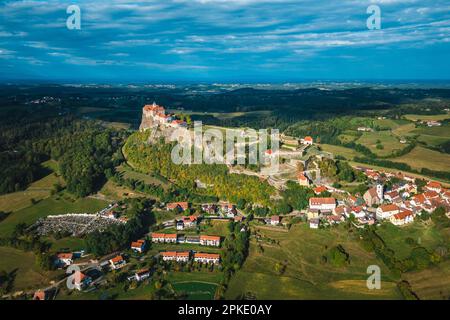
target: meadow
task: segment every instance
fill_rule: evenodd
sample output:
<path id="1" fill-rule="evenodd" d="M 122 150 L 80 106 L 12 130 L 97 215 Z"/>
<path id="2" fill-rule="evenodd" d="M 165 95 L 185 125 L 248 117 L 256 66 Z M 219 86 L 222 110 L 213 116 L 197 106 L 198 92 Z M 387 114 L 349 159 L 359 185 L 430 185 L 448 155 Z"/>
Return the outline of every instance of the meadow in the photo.
<path id="1" fill-rule="evenodd" d="M 409 165 L 415 169 L 427 168 L 432 170 L 441 171 L 450 171 L 450 154 L 443 153 L 425 148 L 420 146 L 416 146 L 412 151 L 407 154 L 400 157 L 395 158 L 391 159 L 392 161 L 405 163 Z"/>
<path id="2" fill-rule="evenodd" d="M 34 289 L 37 287 L 49 285 L 49 279 L 56 276 L 62 272 L 58 271 L 44 272 L 38 268 L 35 262 L 35 255 L 31 252 L 26 252 L 8 247 L 0 247 L 0 270 L 3 270 L 13 275 L 14 279 L 12 292 L 17 291 Z"/>
<path id="3" fill-rule="evenodd" d="M 390 274 L 388 268 L 371 253 L 366 251 L 360 247 L 356 240 L 351 238 L 343 226 L 325 230 L 312 230 L 305 224 L 296 224 L 287 232 L 282 232 L 254 227 L 262 240 L 258 242 L 253 237 L 250 244 L 250 253 L 242 268 L 232 279 L 226 294 L 226 298 L 233 299 L 240 297 L 244 294 L 250 293 L 258 299 L 397 299 L 401 298 L 396 288 L 395 280 Z M 349 263 L 341 267 L 336 267 L 327 262 L 322 261 L 329 249 L 339 244 L 342 245 L 350 257 Z M 367 267 L 374 264 L 380 266 L 382 274 L 382 290 L 368 290 L 366 286 L 367 272 Z M 275 269 L 276 264 L 282 264 L 287 267 L 282 274 Z"/>
<path id="4" fill-rule="evenodd" d="M 0 211 L 11 212 L 19 210 L 32 205 L 32 201 L 39 201 L 49 197 L 55 184 L 59 184 L 64 187 L 64 182 L 57 172 L 57 165 L 56 161 L 49 160 L 41 164 L 43 167 L 48 170 L 48 174 L 36 181 L 30 184 L 26 190 L 2 195 L 0 195 Z"/>
<path id="5" fill-rule="evenodd" d="M 391 131 L 375 131 L 373 132 L 364 132 L 363 134 L 356 142 L 365 146 L 369 148 L 371 151 L 379 156 L 387 156 L 391 154 L 395 150 L 400 150 L 406 147 L 408 144 L 401 144 L 397 136 L 393 135 Z M 382 145 L 384 149 L 378 149 L 377 146 L 378 144 Z"/>

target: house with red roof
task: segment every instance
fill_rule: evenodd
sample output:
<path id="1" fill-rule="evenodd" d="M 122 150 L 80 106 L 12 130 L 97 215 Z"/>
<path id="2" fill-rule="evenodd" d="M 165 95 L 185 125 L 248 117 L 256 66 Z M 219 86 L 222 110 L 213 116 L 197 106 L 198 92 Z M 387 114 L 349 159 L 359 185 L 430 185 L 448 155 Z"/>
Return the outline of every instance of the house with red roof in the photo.
<path id="1" fill-rule="evenodd" d="M 136 252 L 141 253 L 145 250 L 146 242 L 144 239 L 141 239 L 131 243 L 131 250 L 132 250 Z"/>
<path id="2" fill-rule="evenodd" d="M 310 136 L 305 136 L 302 140 L 301 138 L 301 143 L 305 145 L 312 145 L 313 143 L 313 138 Z"/>
<path id="3" fill-rule="evenodd" d="M 73 284 L 75 289 L 81 291 L 83 290 L 91 284 L 92 280 L 92 278 L 85 274 L 80 271 L 76 271 L 74 274 L 73 279 Z"/>
<path id="4" fill-rule="evenodd" d="M 189 207 L 189 206 L 188 202 L 174 202 L 172 203 L 168 203 L 166 207 L 166 208 L 168 211 L 178 209 L 181 211 L 186 211 Z"/>
<path id="5" fill-rule="evenodd" d="M 381 220 L 382 219 L 388 219 L 393 215 L 399 213 L 400 209 L 397 205 L 393 204 L 386 204 L 379 207 L 378 207 L 376 211 L 376 215 L 377 219 Z"/>
<path id="6" fill-rule="evenodd" d="M 429 181 L 425 187 L 424 188 L 429 191 L 434 191 L 438 193 L 440 193 L 442 189 L 442 185 L 438 182 L 433 181 Z"/>
<path id="7" fill-rule="evenodd" d="M 221 240 L 220 236 L 214 236 L 204 235 L 200 235 L 200 245 L 209 246 L 216 246 L 216 247 L 220 246 L 220 242 Z"/>
<path id="8" fill-rule="evenodd" d="M 111 268 L 111 269 L 116 270 L 121 268 L 125 266 L 126 264 L 126 262 L 124 258 L 120 255 L 117 256 L 109 260 Z"/>
<path id="9" fill-rule="evenodd" d="M 327 191 L 327 188 L 324 186 L 317 186 L 317 187 L 313 189 L 314 193 L 317 195 L 318 195 L 322 193 Z"/>
<path id="10" fill-rule="evenodd" d="M 395 225 L 399 225 L 398 226 L 410 223 L 414 221 L 414 215 L 412 211 L 403 209 L 405 210 L 402 210 L 398 213 L 391 216 L 390 218 L 390 222 Z"/>
<path id="11" fill-rule="evenodd" d="M 336 207 L 336 199 L 332 197 L 319 198 L 317 197 L 313 197 L 309 199 L 309 208 L 310 210 L 329 211 L 333 211 Z"/>
<path id="12" fill-rule="evenodd" d="M 190 251 L 184 251 L 180 252 L 174 251 L 163 251 L 165 252 L 160 252 L 161 258 L 162 256 L 163 261 L 169 261 L 184 262 L 188 262 L 190 257 Z"/>
<path id="13" fill-rule="evenodd" d="M 56 255 L 55 263 L 58 267 L 59 266 L 65 267 L 71 265 L 73 262 L 73 253 L 60 253 Z"/>
<path id="14" fill-rule="evenodd" d="M 218 264 L 220 261 L 220 256 L 219 254 L 205 253 L 196 252 L 194 255 L 194 260 L 195 262 L 206 263 Z"/>
<path id="15" fill-rule="evenodd" d="M 279 225 L 280 221 L 280 217 L 277 215 L 273 215 L 275 216 L 271 216 L 270 221 L 269 223 L 274 226 L 275 226 Z"/>
<path id="16" fill-rule="evenodd" d="M 302 172 L 299 172 L 297 176 L 298 182 L 300 186 L 310 186 L 311 183 L 308 177 Z"/>

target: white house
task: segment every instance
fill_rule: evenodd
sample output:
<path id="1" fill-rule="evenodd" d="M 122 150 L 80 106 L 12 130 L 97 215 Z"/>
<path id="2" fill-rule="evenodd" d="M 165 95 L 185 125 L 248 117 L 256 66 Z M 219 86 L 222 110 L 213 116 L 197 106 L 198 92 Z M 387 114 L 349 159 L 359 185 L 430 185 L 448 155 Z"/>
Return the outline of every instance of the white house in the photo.
<path id="1" fill-rule="evenodd" d="M 198 252 L 194 254 L 194 260 L 195 262 L 208 263 L 218 264 L 220 260 L 220 256 L 219 254 L 201 253 Z"/>
<path id="2" fill-rule="evenodd" d="M 56 265 L 61 266 L 61 265 L 65 267 L 71 265 L 73 262 L 73 253 L 60 253 L 56 255 L 55 263 Z"/>
<path id="3" fill-rule="evenodd" d="M 141 253 L 145 250 L 146 242 L 145 240 L 141 239 L 131 243 L 131 249 L 136 252 Z"/>
<path id="4" fill-rule="evenodd" d="M 190 253 L 189 251 L 180 252 L 172 251 L 165 251 L 167 252 L 162 252 L 160 253 L 162 257 L 163 261 L 170 261 L 183 262 L 187 262 L 189 261 Z"/>
<path id="5" fill-rule="evenodd" d="M 390 218 L 390 222 L 395 225 L 402 225 L 410 223 L 414 221 L 414 215 L 412 211 L 408 210 L 403 210 L 397 214 L 392 215 Z"/>
<path id="6" fill-rule="evenodd" d="M 215 236 L 201 235 L 200 238 L 200 245 L 211 246 L 216 246 L 216 247 L 220 246 L 220 242 L 221 238 L 219 236 Z"/>
<path id="7" fill-rule="evenodd" d="M 376 215 L 377 219 L 381 220 L 382 219 L 388 219 L 393 215 L 399 213 L 399 208 L 397 205 L 393 204 L 389 204 L 385 205 L 382 205 L 376 209 Z"/>
<path id="8" fill-rule="evenodd" d="M 80 291 L 86 288 L 92 282 L 92 278 L 86 275 L 80 271 L 76 271 L 74 274 L 73 281 L 74 288 Z"/>
<path id="9" fill-rule="evenodd" d="M 143 269 L 138 271 L 135 273 L 135 279 L 138 281 L 142 281 L 150 277 L 150 271 L 147 269 Z"/>
<path id="10" fill-rule="evenodd" d="M 111 269 L 116 270 L 121 268 L 125 266 L 126 264 L 126 262 L 121 255 L 119 255 L 109 260 L 111 268 Z"/>
<path id="11" fill-rule="evenodd" d="M 336 207 L 336 199 L 331 197 L 321 198 L 319 198 L 313 197 L 309 199 L 309 209 L 312 210 L 329 211 L 333 211 Z"/>

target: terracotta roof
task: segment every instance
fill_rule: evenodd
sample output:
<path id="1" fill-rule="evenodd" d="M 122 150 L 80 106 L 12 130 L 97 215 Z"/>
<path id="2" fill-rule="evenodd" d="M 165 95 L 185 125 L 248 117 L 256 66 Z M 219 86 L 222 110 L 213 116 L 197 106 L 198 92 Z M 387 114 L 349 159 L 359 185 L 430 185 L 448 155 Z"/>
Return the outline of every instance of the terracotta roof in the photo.
<path id="1" fill-rule="evenodd" d="M 137 242 L 132 242 L 131 245 L 132 248 L 141 248 L 144 244 L 146 242 L 140 241 L 135 241 Z"/>
<path id="2" fill-rule="evenodd" d="M 302 181 L 308 180 L 304 174 L 303 173 L 299 173 L 298 176 L 298 180 L 304 180 Z"/>
<path id="3" fill-rule="evenodd" d="M 124 260 L 122 256 L 120 255 L 118 256 L 117 256 L 111 259 L 111 261 L 113 264 L 118 263 Z"/>
<path id="4" fill-rule="evenodd" d="M 327 191 L 327 188 L 324 186 L 319 186 L 315 188 L 314 187 L 314 192 L 317 194 Z"/>
<path id="5" fill-rule="evenodd" d="M 308 141 L 312 142 L 313 140 L 314 139 L 310 136 L 305 136 L 304 140 L 307 141 Z"/>
<path id="6" fill-rule="evenodd" d="M 413 212 L 409 210 L 403 210 L 399 213 L 394 215 L 394 218 L 398 220 L 404 220 L 406 217 L 414 215 L 413 214 Z"/>
<path id="7" fill-rule="evenodd" d="M 198 252 L 194 254 L 194 258 L 212 259 L 220 259 L 220 255 L 219 254 L 205 253 L 200 253 Z"/>
<path id="8" fill-rule="evenodd" d="M 220 239 L 220 236 L 214 236 L 204 235 L 200 235 L 200 240 L 207 240 L 216 241 L 220 241 L 221 237 Z"/>
<path id="9" fill-rule="evenodd" d="M 271 217 L 271 221 L 278 221 L 279 222 L 280 221 L 280 217 L 276 215 L 275 215 Z"/>
<path id="10" fill-rule="evenodd" d="M 73 257 L 73 253 L 60 253 L 56 256 L 60 259 L 72 259 Z"/>
<path id="11" fill-rule="evenodd" d="M 321 198 L 320 198 L 313 197 L 309 199 L 309 204 L 312 205 L 317 205 L 330 204 L 334 204 L 336 203 L 336 199 L 331 197 Z"/>
<path id="12" fill-rule="evenodd" d="M 399 210 L 399 207 L 397 205 L 393 204 L 386 204 L 388 205 L 383 205 L 379 207 L 383 212 L 387 212 Z"/>
<path id="13" fill-rule="evenodd" d="M 179 206 L 180 207 L 184 210 L 188 209 L 188 202 L 174 202 L 172 203 L 168 203 L 167 206 L 168 209 L 174 209 Z"/>
<path id="14" fill-rule="evenodd" d="M 439 197 L 439 195 L 436 191 L 430 190 L 432 191 L 426 191 L 424 194 L 425 198 L 429 199 L 431 198 L 435 198 Z"/>
<path id="15" fill-rule="evenodd" d="M 440 189 L 442 188 L 441 184 L 438 182 L 433 181 L 429 181 L 426 186 L 427 187 L 429 188 Z"/>

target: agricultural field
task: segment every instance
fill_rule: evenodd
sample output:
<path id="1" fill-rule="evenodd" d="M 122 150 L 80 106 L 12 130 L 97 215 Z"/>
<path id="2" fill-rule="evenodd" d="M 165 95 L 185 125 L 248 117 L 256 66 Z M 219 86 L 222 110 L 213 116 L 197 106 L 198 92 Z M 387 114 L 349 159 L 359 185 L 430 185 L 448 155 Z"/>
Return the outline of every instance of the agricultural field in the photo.
<path id="1" fill-rule="evenodd" d="M 2 195 L 0 195 L 0 211 L 11 212 L 19 210 L 32 205 L 32 200 L 39 201 L 49 197 L 55 184 L 59 183 L 62 187 L 64 184 L 63 178 L 57 175 L 57 163 L 54 161 L 46 161 L 41 165 L 48 170 L 48 174 L 42 178 L 30 184 L 26 190 Z"/>
<path id="2" fill-rule="evenodd" d="M 7 218 L 0 222 L 0 237 L 11 234 L 16 224 L 21 223 L 31 224 L 40 218 L 50 215 L 69 213 L 94 213 L 107 206 L 108 202 L 101 200 L 90 198 L 84 198 L 75 200 L 64 194 L 62 195 L 56 195 L 46 199 L 44 199 L 33 205 L 11 213 Z"/>
<path id="3" fill-rule="evenodd" d="M 450 261 L 446 261 L 439 264 L 438 266 L 417 272 L 407 273 L 404 277 L 410 284 L 414 292 L 420 299 L 427 300 L 435 299 L 440 300 L 448 300 L 450 296 Z"/>
<path id="4" fill-rule="evenodd" d="M 0 247 L 0 270 L 4 270 L 14 276 L 12 292 L 16 291 L 33 289 L 40 286 L 49 286 L 49 280 L 62 272 L 57 271 L 47 272 L 42 271 L 36 266 L 35 259 L 35 255 L 31 252 L 26 252 L 8 247 Z"/>
<path id="5" fill-rule="evenodd" d="M 249 255 L 243 266 L 232 279 L 225 297 L 231 299 L 239 298 L 243 294 L 249 294 L 259 299 L 401 299 L 400 295 L 396 288 L 395 280 L 390 274 L 388 268 L 371 253 L 366 251 L 360 247 L 356 240 L 351 238 L 342 225 L 337 228 L 322 230 L 312 230 L 305 224 L 296 224 L 287 232 L 282 232 L 254 227 L 261 240 L 257 242 L 253 236 L 251 242 Z M 322 257 L 332 248 L 339 244 L 342 245 L 349 255 L 349 263 L 341 267 L 334 266 L 328 262 L 324 262 Z M 365 284 L 367 277 L 366 268 L 373 264 L 380 265 L 382 272 L 382 290 L 368 290 Z M 282 274 L 275 269 L 278 263 L 287 266 Z"/>
<path id="6" fill-rule="evenodd" d="M 447 126 L 435 127 L 419 127 L 412 131 L 413 134 L 416 134 L 423 135 L 421 134 L 435 136 L 449 139 L 450 135 L 450 125 L 445 125 Z"/>
<path id="7" fill-rule="evenodd" d="M 439 246 L 446 246 L 446 244 L 450 239 L 446 238 L 438 229 L 434 227 L 432 222 L 416 221 L 414 223 L 406 226 L 400 227 L 395 226 L 389 223 L 382 224 L 377 230 L 377 234 L 383 239 L 389 248 L 395 251 L 396 257 L 403 259 L 408 257 L 415 246 L 421 246 L 431 251 L 432 251 Z M 411 245 L 406 242 L 407 237 L 413 239 L 416 243 L 416 245 Z"/>
<path id="8" fill-rule="evenodd" d="M 343 156 L 345 158 L 349 160 L 351 160 L 355 157 L 359 157 L 363 155 L 362 154 L 350 148 L 326 144 L 321 144 L 320 146 L 323 151 L 333 153 L 331 154 Z"/>
<path id="9" fill-rule="evenodd" d="M 416 146 L 412 151 L 407 154 L 397 158 L 391 159 L 392 161 L 405 163 L 416 169 L 427 168 L 432 170 L 441 171 L 450 171 L 450 154 L 443 153 L 425 148 L 420 146 Z"/>
<path id="10" fill-rule="evenodd" d="M 108 180 L 98 192 L 97 195 L 98 197 L 110 200 L 117 201 L 123 199 L 127 197 L 129 198 L 140 197 L 145 196 L 145 195 L 141 193 L 122 186 L 119 186 L 110 180 Z"/>
<path id="11" fill-rule="evenodd" d="M 122 165 L 116 168 L 116 169 L 119 173 L 123 174 L 123 177 L 127 179 L 133 179 L 142 181 L 147 184 L 159 185 L 163 187 L 163 188 L 167 188 L 169 186 L 170 182 L 165 179 L 165 178 L 144 173 L 139 173 L 141 172 L 136 171 L 128 165 Z"/>
<path id="12" fill-rule="evenodd" d="M 450 113 L 446 113 L 448 114 L 427 115 L 407 114 L 403 117 L 411 121 L 421 121 L 419 120 L 428 121 L 439 121 L 447 119 L 450 119 Z"/>
<path id="13" fill-rule="evenodd" d="M 408 144 L 401 144 L 398 138 L 389 131 L 376 131 L 374 132 L 364 132 L 363 134 L 356 142 L 365 146 L 369 148 L 371 151 L 379 156 L 387 156 L 391 154 L 395 150 L 400 150 L 406 147 Z M 378 140 L 383 147 L 383 149 L 377 149 Z"/>

